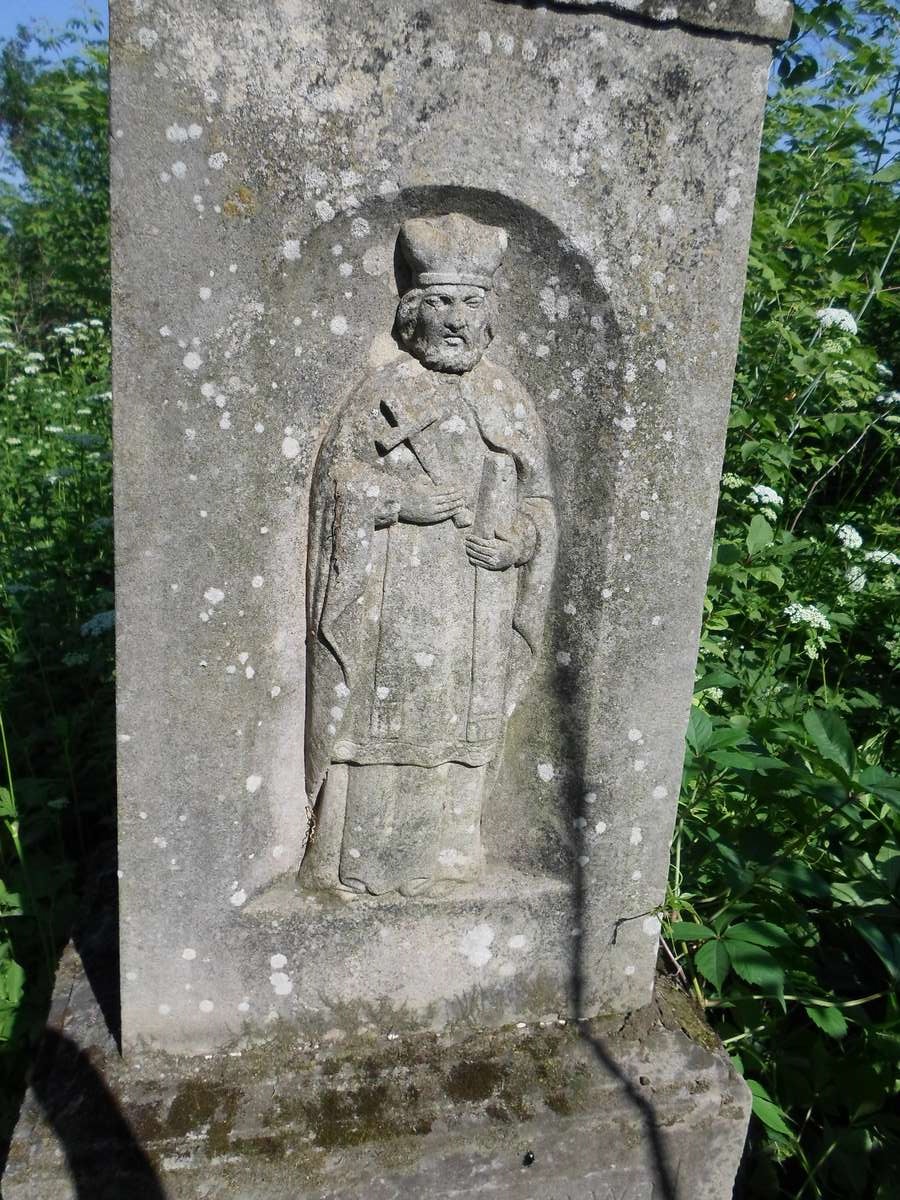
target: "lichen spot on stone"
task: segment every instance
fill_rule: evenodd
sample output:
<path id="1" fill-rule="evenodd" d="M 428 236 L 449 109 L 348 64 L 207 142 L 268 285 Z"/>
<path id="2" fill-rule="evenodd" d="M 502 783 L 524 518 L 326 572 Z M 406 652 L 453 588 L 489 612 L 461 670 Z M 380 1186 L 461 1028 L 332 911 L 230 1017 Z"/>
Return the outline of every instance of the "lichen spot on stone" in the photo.
<path id="1" fill-rule="evenodd" d="M 345 316 L 338 314 L 331 319 L 329 326 L 332 333 L 337 336 L 342 336 L 348 332 L 348 323 Z"/>
<path id="2" fill-rule="evenodd" d="M 247 777 L 245 784 L 246 791 L 251 794 L 258 792 L 264 779 L 259 775 L 254 774 Z"/>
<path id="3" fill-rule="evenodd" d="M 283 969 L 287 964 L 287 960 L 286 956 L 280 953 L 276 953 L 270 957 L 270 965 L 273 971 L 277 971 Z"/>
<path id="4" fill-rule="evenodd" d="M 433 664 L 436 657 L 433 653 L 423 651 L 415 652 L 414 659 L 417 665 L 423 669 L 429 669 Z"/>
<path id="5" fill-rule="evenodd" d="M 655 937 L 659 935 L 661 926 L 659 918 L 655 915 L 650 915 L 643 920 L 642 925 L 643 932 L 649 937 Z"/>
<path id="6" fill-rule="evenodd" d="M 229 900 L 230 904 L 235 907 L 240 907 L 247 901 L 247 892 L 243 889 L 239 889 L 230 895 Z"/>
<path id="7" fill-rule="evenodd" d="M 187 961 L 192 961 L 196 959 L 197 953 L 194 948 L 187 947 L 182 950 L 181 957 Z"/>
<path id="8" fill-rule="evenodd" d="M 461 939 L 459 946 L 460 951 L 471 964 L 476 967 L 484 967 L 492 957 L 491 946 L 495 938 L 494 930 L 485 923 L 481 923 L 466 932 Z"/>
<path id="9" fill-rule="evenodd" d="M 290 978 L 282 971 L 276 971 L 269 975 L 270 983 L 276 995 L 281 996 L 288 996 L 293 990 L 293 984 Z"/>
<path id="10" fill-rule="evenodd" d="M 632 846 L 636 846 L 642 842 L 643 838 L 641 828 L 637 826 L 633 826 L 630 832 L 629 841 Z"/>
<path id="11" fill-rule="evenodd" d="M 225 597 L 225 593 L 222 589 L 215 587 L 209 587 L 204 593 L 204 598 L 209 604 L 216 605 L 222 602 Z"/>
<path id="12" fill-rule="evenodd" d="M 543 782 L 548 783 L 553 780 L 555 773 L 555 768 L 553 764 L 548 762 L 542 762 L 537 764 L 537 773 L 539 777 Z"/>
<path id="13" fill-rule="evenodd" d="M 203 360 L 197 352 L 192 350 L 186 353 L 183 358 L 183 364 L 186 369 L 193 372 L 198 370 L 203 364 Z"/>
<path id="14" fill-rule="evenodd" d="M 293 436 L 286 436 L 282 442 L 281 449 L 282 455 L 288 459 L 293 459 L 299 455 L 300 451 L 300 444 Z"/>
<path id="15" fill-rule="evenodd" d="M 526 948 L 527 944 L 527 938 L 520 933 L 509 938 L 507 944 L 510 949 L 515 950 L 521 950 Z"/>

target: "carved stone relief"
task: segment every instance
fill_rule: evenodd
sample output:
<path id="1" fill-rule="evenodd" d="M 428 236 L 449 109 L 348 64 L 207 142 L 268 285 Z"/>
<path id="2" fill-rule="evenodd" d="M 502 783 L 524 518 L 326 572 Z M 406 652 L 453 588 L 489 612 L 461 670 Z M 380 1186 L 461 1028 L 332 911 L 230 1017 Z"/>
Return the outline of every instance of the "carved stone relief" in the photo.
<path id="1" fill-rule="evenodd" d="M 322 443 L 312 484 L 308 568 L 306 786 L 314 830 L 300 871 L 302 885 L 353 895 L 418 894 L 477 879 L 484 861 L 480 832 L 482 809 L 501 764 L 505 730 L 539 648 L 556 554 L 556 521 L 547 443 L 543 425 L 525 389 L 509 371 L 483 357 L 493 335 L 496 295 L 492 284 L 507 245 L 506 231 L 452 214 L 406 220 L 398 236 L 400 294 L 393 333 L 405 354 L 361 379 L 339 411 Z"/>

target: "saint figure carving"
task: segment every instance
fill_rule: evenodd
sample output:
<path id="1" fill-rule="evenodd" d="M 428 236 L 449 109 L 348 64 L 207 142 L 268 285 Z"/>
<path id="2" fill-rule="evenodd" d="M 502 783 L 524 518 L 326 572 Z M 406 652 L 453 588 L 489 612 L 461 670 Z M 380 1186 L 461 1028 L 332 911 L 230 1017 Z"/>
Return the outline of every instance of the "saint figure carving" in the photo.
<path id="1" fill-rule="evenodd" d="M 480 817 L 488 788 L 500 765 L 505 727 L 539 650 L 556 551 L 556 526 L 545 430 L 528 394 L 510 372 L 482 357 L 491 340 L 496 300 L 492 285 L 507 245 L 506 231 L 454 214 L 405 221 L 397 243 L 410 275 L 397 309 L 394 333 L 405 354 L 363 378 L 337 414 L 320 448 L 312 486 L 308 567 L 306 783 L 314 828 L 299 875 L 304 886 L 360 894 L 416 894 L 475 879 L 483 867 Z"/>

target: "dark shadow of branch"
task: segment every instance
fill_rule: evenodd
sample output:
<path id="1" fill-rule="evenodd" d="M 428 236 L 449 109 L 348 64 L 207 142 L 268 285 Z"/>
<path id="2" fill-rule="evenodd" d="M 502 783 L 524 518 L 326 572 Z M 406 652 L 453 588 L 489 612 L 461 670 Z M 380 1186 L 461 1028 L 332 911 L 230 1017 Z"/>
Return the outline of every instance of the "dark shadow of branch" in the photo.
<path id="1" fill-rule="evenodd" d="M 85 1053 L 65 1035 L 49 1029 L 45 1033 L 40 1055 L 31 1079 L 31 1087 L 46 1119 L 61 1143 L 78 1200 L 120 1200 L 127 1195 L 130 1200 L 165 1200 L 165 1193 L 154 1168 L 119 1109 L 118 1104 Z"/>

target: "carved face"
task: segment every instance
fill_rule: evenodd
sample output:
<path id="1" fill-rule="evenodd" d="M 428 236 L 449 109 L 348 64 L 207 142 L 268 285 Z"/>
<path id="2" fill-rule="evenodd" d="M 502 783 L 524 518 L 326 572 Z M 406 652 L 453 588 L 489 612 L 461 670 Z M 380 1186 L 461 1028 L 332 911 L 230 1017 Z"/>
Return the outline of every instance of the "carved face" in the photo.
<path id="1" fill-rule="evenodd" d="M 485 289 L 470 285 L 449 284 L 427 286 L 421 293 L 416 314 L 406 339 L 406 348 L 428 368 L 449 373 L 466 373 L 477 364 L 490 340 L 490 326 L 491 306 Z"/>

